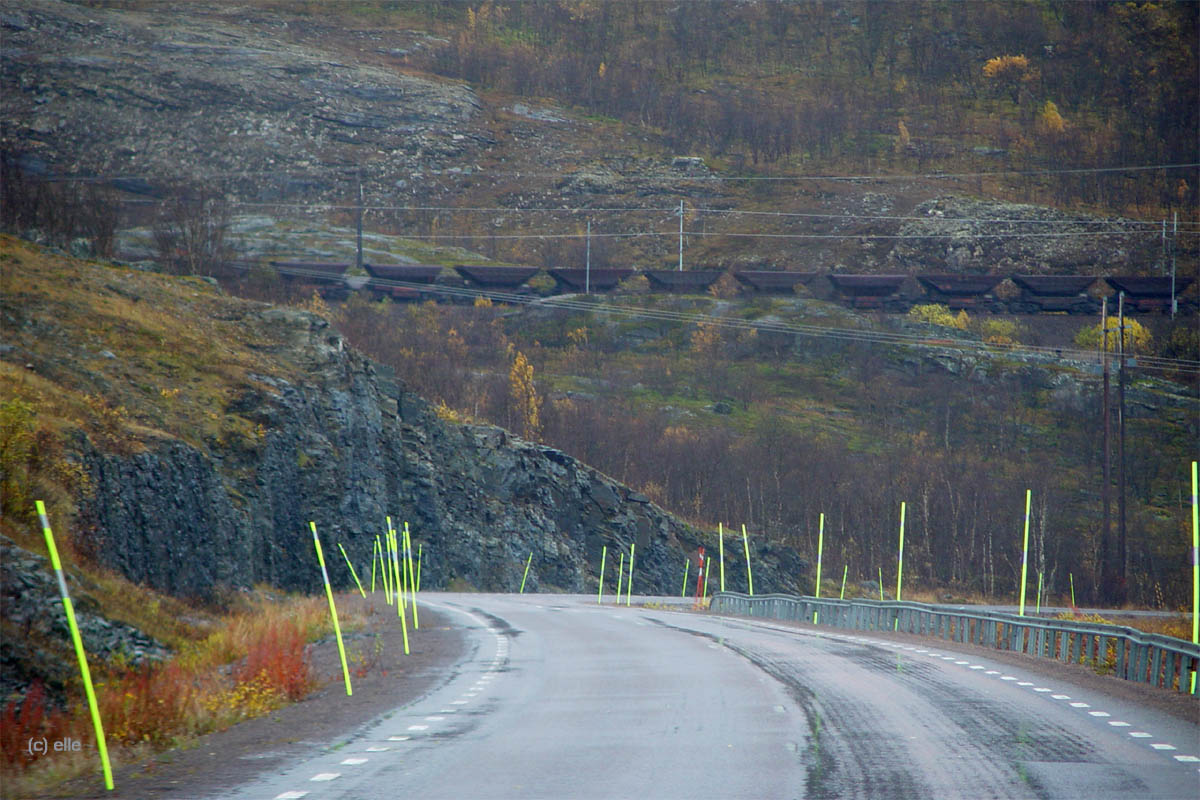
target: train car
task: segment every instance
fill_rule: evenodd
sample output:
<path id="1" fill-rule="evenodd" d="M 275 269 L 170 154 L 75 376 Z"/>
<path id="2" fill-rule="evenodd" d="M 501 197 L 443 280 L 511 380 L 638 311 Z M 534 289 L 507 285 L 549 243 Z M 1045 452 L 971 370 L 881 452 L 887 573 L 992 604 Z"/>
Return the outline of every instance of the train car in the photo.
<path id="1" fill-rule="evenodd" d="M 611 291 L 634 274 L 635 270 L 631 268 L 554 268 L 546 271 L 556 281 L 556 293 L 603 292 Z"/>

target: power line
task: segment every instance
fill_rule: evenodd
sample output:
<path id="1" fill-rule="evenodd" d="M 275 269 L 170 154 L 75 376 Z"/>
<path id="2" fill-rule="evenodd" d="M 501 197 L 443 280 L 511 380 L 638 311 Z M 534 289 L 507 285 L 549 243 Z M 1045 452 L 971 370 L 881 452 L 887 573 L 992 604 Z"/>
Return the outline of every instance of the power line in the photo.
<path id="1" fill-rule="evenodd" d="M 995 177 L 1028 177 L 1077 174 L 1102 174 L 1190 169 L 1200 168 L 1200 162 L 1189 163 L 1070 168 L 1037 170 L 1007 170 L 947 173 L 942 172 L 924 173 L 860 175 L 792 175 L 758 176 L 702 175 L 656 175 L 647 180 L 662 182 L 721 181 L 741 182 L 836 181 L 861 182 L 927 179 L 932 180 Z M 297 172 L 286 170 L 248 170 L 224 172 L 212 172 L 191 176 L 180 176 L 174 179 L 203 180 L 272 176 L 298 178 L 322 176 L 333 174 L 349 178 L 357 168 L 341 167 L 327 167 L 318 171 Z M 112 174 L 94 173 L 39 176 L 39 180 L 90 182 L 121 180 L 174 180 L 160 173 L 138 172 Z M 575 177 L 588 174 L 579 171 L 565 172 L 497 172 L 478 170 L 469 174 L 451 173 L 457 177 L 552 178 Z M 642 176 L 613 174 L 613 177 L 647 179 Z"/>

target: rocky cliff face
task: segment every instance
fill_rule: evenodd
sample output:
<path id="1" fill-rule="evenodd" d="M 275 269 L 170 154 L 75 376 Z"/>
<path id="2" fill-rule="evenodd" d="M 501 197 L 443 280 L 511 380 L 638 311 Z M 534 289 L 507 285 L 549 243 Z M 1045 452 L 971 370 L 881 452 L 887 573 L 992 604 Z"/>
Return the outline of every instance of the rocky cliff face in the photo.
<path id="1" fill-rule="evenodd" d="M 288 589 L 312 591 L 320 587 L 308 521 L 316 521 L 336 584 L 353 585 L 335 544 L 343 544 L 360 573 L 369 572 L 375 537 L 383 531 L 387 514 L 399 525 L 406 521 L 424 551 L 422 588 L 437 589 L 461 582 L 484 590 L 513 591 L 518 587 L 528 554 L 533 554 L 526 591 L 596 591 L 596 571 L 603 545 L 613 554 L 637 544 L 635 593 L 678 592 L 684 559 L 697 545 L 697 532 L 632 491 L 557 450 L 521 440 L 496 427 L 443 422 L 420 397 L 402 391 L 394 398 L 381 392 L 373 364 L 348 348 L 322 318 L 300 310 L 269 308 L 254 313 L 282 337 L 280 358 L 304 365 L 303 382 L 256 374 L 253 385 L 237 387 L 232 406 L 264 430 L 260 444 L 246 451 L 206 452 L 177 439 L 133 455 L 91 452 L 85 462 L 93 490 L 80 509 L 96 558 L 136 581 L 173 594 L 205 597 L 222 588 L 265 582 Z M 760 566 L 760 586 L 788 587 L 773 555 Z"/>

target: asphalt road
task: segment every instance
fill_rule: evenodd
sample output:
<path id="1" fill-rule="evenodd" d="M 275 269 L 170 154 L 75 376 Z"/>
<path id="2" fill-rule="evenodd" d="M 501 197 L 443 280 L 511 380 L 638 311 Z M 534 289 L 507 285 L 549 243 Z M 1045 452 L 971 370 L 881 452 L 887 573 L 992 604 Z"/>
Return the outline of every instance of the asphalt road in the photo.
<path id="1" fill-rule="evenodd" d="M 396 797 L 447 800 L 498 798 L 864 798 L 919 798 L 1184 799 L 1200 798 L 1200 725 L 1060 680 L 1052 680 L 949 648 L 832 630 L 800 630 L 780 624 L 651 608 L 598 606 L 593 598 L 535 595 L 429 595 L 424 602 L 450 611 L 472 634 L 469 653 L 435 690 L 360 730 L 341 746 L 222 798 L 375 800 Z"/>

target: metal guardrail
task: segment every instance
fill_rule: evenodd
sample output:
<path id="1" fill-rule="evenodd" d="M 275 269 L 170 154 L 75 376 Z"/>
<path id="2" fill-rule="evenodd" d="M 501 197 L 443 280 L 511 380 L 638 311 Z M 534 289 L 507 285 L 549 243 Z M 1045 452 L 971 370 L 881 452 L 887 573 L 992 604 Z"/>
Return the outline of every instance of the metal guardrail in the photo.
<path id="1" fill-rule="evenodd" d="M 1193 673 L 1200 669 L 1200 644 L 1120 626 L 1024 616 L 1000 612 L 974 611 L 919 603 L 829 599 L 775 594 L 751 596 L 733 592 L 720 592 L 712 596 L 710 612 L 809 622 L 849 629 L 872 631 L 898 631 L 1054 659 L 1066 664 L 1084 664 L 1099 670 L 1110 670 L 1120 678 L 1191 694 Z"/>

